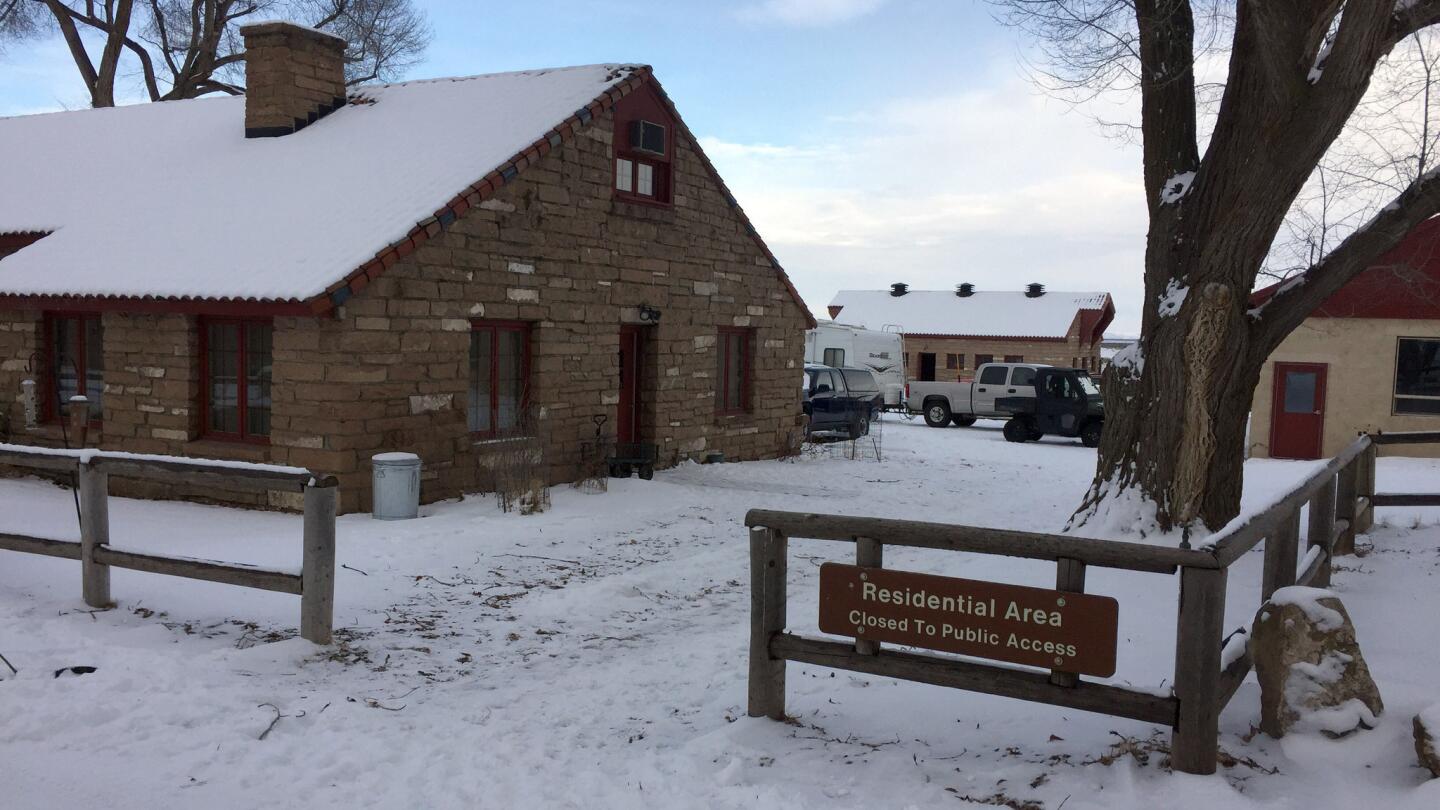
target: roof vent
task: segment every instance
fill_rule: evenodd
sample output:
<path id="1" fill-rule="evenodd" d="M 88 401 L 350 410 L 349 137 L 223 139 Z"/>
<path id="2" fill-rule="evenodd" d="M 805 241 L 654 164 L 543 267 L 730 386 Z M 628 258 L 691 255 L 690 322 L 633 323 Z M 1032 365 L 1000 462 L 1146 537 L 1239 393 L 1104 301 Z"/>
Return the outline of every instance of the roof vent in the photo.
<path id="1" fill-rule="evenodd" d="M 957 284 L 955 293 L 957 297 L 961 297 L 963 298 L 972 296 L 975 292 L 973 283 L 962 283 L 958 285 Z"/>
<path id="2" fill-rule="evenodd" d="M 908 293 L 908 284 L 904 283 L 893 283 L 891 286 L 890 295 L 894 297 L 901 297 Z"/>
<path id="3" fill-rule="evenodd" d="M 1043 284 L 1037 283 L 1029 283 L 1027 287 L 1025 294 L 1027 298 L 1039 298 L 1045 294 L 1045 289 Z"/>

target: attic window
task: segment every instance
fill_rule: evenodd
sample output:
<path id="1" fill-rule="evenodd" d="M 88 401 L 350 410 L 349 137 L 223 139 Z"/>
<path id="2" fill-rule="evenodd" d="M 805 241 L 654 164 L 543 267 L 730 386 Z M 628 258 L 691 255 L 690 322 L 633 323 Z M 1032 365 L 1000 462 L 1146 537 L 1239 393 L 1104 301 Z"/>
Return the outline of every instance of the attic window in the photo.
<path id="1" fill-rule="evenodd" d="M 667 151 L 666 147 L 667 143 L 666 128 L 662 125 L 648 121 L 640 120 L 630 121 L 630 150 L 638 152 L 643 152 L 663 157 Z"/>
<path id="2" fill-rule="evenodd" d="M 614 181 L 615 196 L 623 201 L 657 205 L 669 205 L 672 201 L 673 127 L 668 124 L 656 123 L 653 119 L 665 120 L 658 115 L 656 110 L 636 108 L 618 113 L 614 141 L 615 176 Z"/>

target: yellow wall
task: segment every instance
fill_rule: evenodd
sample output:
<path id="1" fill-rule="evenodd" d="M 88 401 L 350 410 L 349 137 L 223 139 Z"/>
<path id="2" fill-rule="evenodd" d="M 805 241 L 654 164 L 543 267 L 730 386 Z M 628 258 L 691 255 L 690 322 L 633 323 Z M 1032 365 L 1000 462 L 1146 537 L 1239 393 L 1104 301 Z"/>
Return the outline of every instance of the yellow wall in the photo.
<path id="1" fill-rule="evenodd" d="M 1268 457 L 1269 451 L 1275 361 L 1327 364 L 1323 456 L 1336 455 L 1361 432 L 1381 430 L 1389 432 L 1425 430 L 1440 430 L 1440 415 L 1394 415 L 1392 409 L 1397 342 L 1398 337 L 1440 338 L 1440 320 L 1310 318 L 1285 339 L 1265 363 L 1253 400 L 1248 448 L 1252 457 Z M 1440 456 L 1438 445 L 1386 446 L 1384 455 Z"/>

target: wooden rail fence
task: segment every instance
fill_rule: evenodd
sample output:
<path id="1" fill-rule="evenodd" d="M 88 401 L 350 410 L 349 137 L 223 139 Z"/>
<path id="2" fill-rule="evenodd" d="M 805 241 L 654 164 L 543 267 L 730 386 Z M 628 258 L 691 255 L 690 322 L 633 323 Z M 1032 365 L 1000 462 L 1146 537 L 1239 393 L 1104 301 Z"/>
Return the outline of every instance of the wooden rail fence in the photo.
<path id="1" fill-rule="evenodd" d="M 1217 768 L 1219 716 L 1253 666 L 1249 649 L 1226 660 L 1224 616 L 1229 566 L 1264 540 L 1262 597 L 1289 585 L 1329 586 L 1333 556 L 1353 553 L 1355 534 L 1369 529 L 1375 506 L 1440 505 L 1440 494 L 1375 494 L 1376 447 L 1387 444 L 1440 442 L 1440 432 L 1362 436 L 1276 502 L 1197 550 L 986 528 L 883 519 L 758 510 L 749 511 L 752 599 L 748 715 L 785 719 L 785 666 L 787 660 L 1010 697 L 1171 726 L 1171 766 L 1186 773 L 1211 774 Z M 1180 573 L 1172 695 L 1161 695 L 1083 679 L 1073 673 L 1038 670 L 886 649 L 870 639 L 847 643 L 786 633 L 788 539 L 794 537 L 855 543 L 857 566 L 883 567 L 883 548 L 887 545 L 1001 555 L 1055 562 L 1057 591 L 1084 592 L 1086 569 L 1095 566 L 1161 574 Z M 1309 505 L 1306 550 L 1299 550 L 1301 509 Z"/>
<path id="2" fill-rule="evenodd" d="M 0 533 L 0 549 L 78 560 L 81 564 L 82 596 L 87 605 L 98 608 L 111 606 L 110 569 L 114 567 L 293 594 L 301 597 L 300 636 L 317 644 L 328 644 L 332 640 L 337 488 L 334 478 L 317 476 L 304 469 L 85 450 L 57 450 L 0 444 L 0 465 L 35 471 L 75 474 L 79 505 L 80 541 Z M 303 560 L 300 574 L 242 564 L 120 550 L 111 547 L 108 502 L 108 481 L 110 475 L 178 484 L 208 483 L 233 489 L 303 493 Z"/>

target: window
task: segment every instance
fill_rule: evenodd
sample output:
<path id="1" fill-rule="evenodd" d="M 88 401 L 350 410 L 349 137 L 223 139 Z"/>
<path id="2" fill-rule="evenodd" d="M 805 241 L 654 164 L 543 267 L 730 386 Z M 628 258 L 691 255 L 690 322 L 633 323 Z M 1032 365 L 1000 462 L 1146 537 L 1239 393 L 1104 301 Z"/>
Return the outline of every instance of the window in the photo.
<path id="1" fill-rule="evenodd" d="M 848 390 L 852 393 L 874 393 L 879 391 L 874 378 L 870 371 L 863 369 L 852 369 L 842 371 Z"/>
<path id="2" fill-rule="evenodd" d="M 96 314 L 67 315 L 47 315 L 44 320 L 46 340 L 48 385 L 43 397 L 44 414 L 50 419 L 68 418 L 70 398 L 79 395 L 88 397 L 92 422 L 99 422 L 103 409 L 103 332 L 100 316 Z"/>
<path id="3" fill-rule="evenodd" d="M 1011 386 L 1033 386 L 1036 372 L 1034 368 L 1026 367 L 1018 367 L 1013 369 L 1010 380 Z"/>
<path id="4" fill-rule="evenodd" d="M 982 365 L 994 362 L 993 355 L 987 354 L 977 354 L 975 357 L 975 364 L 977 368 Z"/>
<path id="5" fill-rule="evenodd" d="M 615 191 L 618 198 L 655 204 L 667 204 L 671 203 L 672 126 L 638 118 L 622 120 L 625 116 L 622 111 L 615 130 Z"/>
<path id="6" fill-rule="evenodd" d="M 201 326 L 203 432 L 211 438 L 256 442 L 268 442 L 271 426 L 271 405 L 272 325 L 269 321 L 204 320 Z"/>
<path id="7" fill-rule="evenodd" d="M 1007 369 L 1002 366 L 992 366 L 983 371 L 979 380 L 980 383 L 986 385 L 1004 385 L 1006 381 Z"/>
<path id="8" fill-rule="evenodd" d="M 1008 363 L 1023 363 L 1025 358 L 1021 355 L 1005 355 L 1004 360 Z"/>
<path id="9" fill-rule="evenodd" d="M 824 365 L 835 367 L 839 367 L 844 365 L 845 357 L 845 352 L 843 349 L 831 348 L 826 348 L 823 354 L 823 361 Z"/>
<path id="10" fill-rule="evenodd" d="M 957 368 L 957 355 L 952 353 L 946 353 L 946 369 L 950 369 L 952 370 Z"/>
<path id="11" fill-rule="evenodd" d="M 960 370 L 965 370 L 965 354 L 957 354 L 957 363 L 956 368 Z"/>
<path id="12" fill-rule="evenodd" d="M 750 345 L 750 331 L 741 329 L 721 329 L 719 335 L 717 402 L 717 412 L 723 414 L 741 413 L 749 410 L 749 393 L 751 374 Z"/>
<path id="13" fill-rule="evenodd" d="M 616 170 L 615 187 L 621 196 L 655 202 L 669 202 L 668 175 L 668 165 L 635 158 L 616 158 Z"/>
<path id="14" fill-rule="evenodd" d="M 1398 342 L 1393 405 L 1394 412 L 1398 414 L 1440 414 L 1440 339 L 1400 338 Z"/>
<path id="15" fill-rule="evenodd" d="M 491 321 L 476 321 L 472 325 L 469 365 L 469 381 L 468 426 L 472 433 L 491 437 L 513 432 L 522 425 L 524 410 L 528 403 L 530 340 L 530 325 L 523 323 Z"/>

